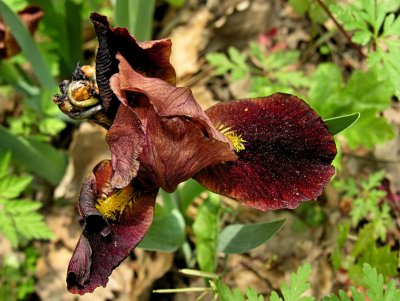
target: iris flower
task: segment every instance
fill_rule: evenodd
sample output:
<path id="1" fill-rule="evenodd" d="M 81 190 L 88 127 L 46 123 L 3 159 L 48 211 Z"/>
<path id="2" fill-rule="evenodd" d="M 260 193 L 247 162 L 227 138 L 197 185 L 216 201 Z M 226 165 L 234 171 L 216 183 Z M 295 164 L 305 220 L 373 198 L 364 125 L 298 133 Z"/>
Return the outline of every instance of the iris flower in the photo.
<path id="1" fill-rule="evenodd" d="M 111 152 L 111 160 L 100 162 L 83 184 L 77 208 L 83 227 L 83 232 L 68 267 L 67 285 L 70 292 L 82 294 L 92 291 L 100 285 L 105 286 L 111 273 L 130 253 L 145 235 L 151 225 L 156 195 L 160 188 L 172 193 L 178 184 L 192 177 L 209 190 L 234 199 L 243 204 L 262 210 L 295 208 L 300 202 L 317 198 L 334 173 L 332 161 L 337 153 L 333 137 L 320 117 L 303 100 L 291 95 L 278 93 L 267 97 L 224 102 L 203 111 L 197 103 L 189 89 L 175 87 L 175 71 L 169 62 L 171 42 L 167 40 L 137 42 L 125 28 L 112 28 L 104 16 L 93 13 L 91 17 L 99 42 L 95 75 L 86 67 L 77 67 L 71 81 L 65 81 L 59 86 L 62 94 L 54 97 L 61 110 L 73 118 L 90 118 L 108 129 L 106 136 Z"/>

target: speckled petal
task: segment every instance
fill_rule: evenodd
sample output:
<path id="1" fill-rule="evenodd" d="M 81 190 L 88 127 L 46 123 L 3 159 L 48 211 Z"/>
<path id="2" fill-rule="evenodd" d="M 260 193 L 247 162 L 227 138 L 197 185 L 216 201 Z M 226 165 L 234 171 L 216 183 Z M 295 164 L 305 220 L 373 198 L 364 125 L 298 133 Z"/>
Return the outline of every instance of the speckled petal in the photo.
<path id="1" fill-rule="evenodd" d="M 246 205 L 262 210 L 286 208 L 295 208 L 300 202 L 317 198 L 334 173 L 334 169 L 331 164 L 336 154 L 336 147 L 332 136 L 319 116 L 302 100 L 294 96 L 276 93 L 268 97 L 228 102 L 216 105 L 205 111 L 217 128 L 229 128 L 246 140 L 243 144 L 245 149 L 238 152 L 239 159 L 233 162 L 227 162 L 206 168 L 196 175 L 195 179 L 212 191 L 233 198 Z"/>

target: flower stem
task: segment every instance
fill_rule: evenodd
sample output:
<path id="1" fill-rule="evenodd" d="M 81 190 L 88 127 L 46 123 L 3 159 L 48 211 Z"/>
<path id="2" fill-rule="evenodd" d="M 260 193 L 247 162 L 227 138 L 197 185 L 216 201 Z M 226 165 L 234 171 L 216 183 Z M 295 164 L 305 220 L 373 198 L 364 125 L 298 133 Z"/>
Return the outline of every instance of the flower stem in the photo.
<path id="1" fill-rule="evenodd" d="M 198 270 L 188 269 L 180 269 L 179 272 L 186 275 L 195 276 L 206 278 L 214 279 L 218 279 L 220 277 L 216 274 L 207 272 L 200 271 Z"/>
<path id="2" fill-rule="evenodd" d="M 188 288 L 167 289 L 160 289 L 154 290 L 151 292 L 156 293 L 185 293 L 198 292 L 211 291 L 211 288 L 205 287 L 190 287 Z"/>

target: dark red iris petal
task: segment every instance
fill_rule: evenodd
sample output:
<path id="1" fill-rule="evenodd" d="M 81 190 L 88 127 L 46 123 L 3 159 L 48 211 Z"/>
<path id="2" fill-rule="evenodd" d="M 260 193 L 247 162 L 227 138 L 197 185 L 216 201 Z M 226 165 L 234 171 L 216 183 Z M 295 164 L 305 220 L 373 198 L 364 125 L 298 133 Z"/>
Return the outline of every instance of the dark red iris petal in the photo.
<path id="1" fill-rule="evenodd" d="M 119 73 L 114 75 L 110 81 L 112 90 L 123 103 L 119 110 L 123 107 L 129 108 L 141 122 L 144 132 L 144 144 L 138 159 L 140 163 L 138 177 L 144 185 L 152 184 L 169 192 L 174 191 L 179 183 L 188 179 L 202 169 L 209 165 L 213 165 L 223 161 L 235 160 L 237 156 L 232 150 L 227 138 L 215 129 L 208 117 L 196 102 L 189 90 L 175 87 L 164 81 L 157 78 L 147 78 L 136 72 L 121 55 L 116 55 L 120 61 Z M 130 162 L 126 156 L 141 146 L 131 145 L 132 150 L 119 143 L 114 143 L 115 150 L 111 150 L 114 157 L 125 162 Z M 110 130 L 107 137 L 120 140 L 130 140 L 133 130 L 126 131 L 127 123 L 123 122 L 121 126 L 121 130 L 118 134 Z M 132 92 L 136 92 L 134 100 L 130 97 Z M 119 120 L 118 114 L 113 124 Z M 115 173 L 123 173 L 116 169 Z"/>
<path id="2" fill-rule="evenodd" d="M 96 187 L 93 183 L 101 183 L 104 181 L 94 181 L 98 178 L 104 177 L 100 172 L 110 170 L 109 166 L 112 164 L 108 161 L 104 161 L 108 166 L 95 169 L 95 178 L 91 177 L 86 180 L 83 187 L 79 205 L 79 213 L 86 212 L 83 216 L 85 220 L 85 228 L 71 259 L 68 269 L 67 280 L 68 290 L 73 293 L 83 294 L 89 292 L 100 286 L 105 286 L 112 271 L 125 259 L 141 240 L 150 227 L 152 221 L 155 199 L 157 194 L 157 190 L 147 192 L 135 190 L 138 194 L 135 200 L 131 205 L 126 207 L 122 214 L 116 220 L 108 223 L 103 219 L 103 226 L 99 221 L 100 216 L 96 213 L 88 215 L 100 194 L 109 188 L 105 187 Z M 89 206 L 87 197 L 92 194 L 92 206 Z"/>
<path id="3" fill-rule="evenodd" d="M 170 118 L 160 118 L 155 112 L 149 103 L 147 106 L 143 105 L 133 108 L 139 117 L 146 126 L 146 138 L 142 153 L 139 158 L 141 163 L 138 177 L 144 183 L 154 183 L 158 186 L 169 192 L 174 191 L 178 184 L 190 178 L 200 170 L 209 165 L 217 164 L 222 161 L 237 159 L 235 154 L 231 151 L 228 143 L 206 137 L 197 125 L 188 120 L 176 117 Z"/>
<path id="4" fill-rule="evenodd" d="M 119 68 L 119 73 L 113 76 L 110 81 L 112 90 L 126 106 L 138 104 L 138 100 L 127 99 L 126 91 L 141 93 L 139 95 L 146 96 L 153 107 L 153 110 L 161 117 L 182 117 L 190 120 L 198 125 L 203 130 L 205 135 L 224 142 L 228 142 L 227 139 L 214 128 L 208 117 L 194 98 L 190 90 L 186 88 L 178 88 L 165 81 L 158 78 L 152 78 L 146 77 L 137 72 L 122 55 L 118 54 L 116 58 L 120 61 Z"/>
<path id="5" fill-rule="evenodd" d="M 223 195 L 233 198 L 246 205 L 262 210 L 286 208 L 295 208 L 301 201 L 314 199 L 320 195 L 334 173 L 334 169 L 331 164 L 336 154 L 336 148 L 333 137 L 324 124 L 322 120 L 306 103 L 294 96 L 279 93 L 264 98 L 236 101 L 219 104 L 210 108 L 206 112 L 216 127 L 230 128 L 243 137 L 245 149 L 238 152 L 239 160 L 223 163 L 203 169 L 195 178 L 208 189 Z"/>
<path id="6" fill-rule="evenodd" d="M 136 175 L 139 168 L 139 163 L 138 158 L 142 150 L 143 144 L 145 139 L 142 124 L 138 117 L 134 112 L 124 105 L 121 105 L 118 110 L 116 117 L 111 127 L 106 136 L 106 139 L 110 147 L 112 158 L 113 173 L 111 180 L 111 187 L 123 188 L 123 187 L 127 186 Z"/>

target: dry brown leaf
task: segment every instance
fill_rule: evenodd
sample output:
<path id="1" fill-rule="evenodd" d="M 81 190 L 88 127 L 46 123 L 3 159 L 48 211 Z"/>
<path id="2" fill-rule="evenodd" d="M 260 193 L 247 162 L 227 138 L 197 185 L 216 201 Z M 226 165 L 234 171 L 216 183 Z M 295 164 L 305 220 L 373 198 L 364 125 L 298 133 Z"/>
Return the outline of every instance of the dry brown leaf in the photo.
<path id="1" fill-rule="evenodd" d="M 84 179 L 89 175 L 97 163 L 104 159 L 109 159 L 110 155 L 109 148 L 104 138 L 104 130 L 100 127 L 91 123 L 85 122 L 79 128 L 73 135 L 73 140 L 68 151 L 69 161 L 66 172 L 62 180 L 56 189 L 54 195 L 55 199 L 64 198 L 69 199 L 77 197 Z"/>
<path id="2" fill-rule="evenodd" d="M 132 290 L 130 296 L 130 301 L 143 301 L 148 300 L 151 294 L 151 289 L 154 282 L 155 281 L 163 276 L 168 271 L 171 269 L 174 255 L 171 253 L 151 252 L 145 251 L 141 249 L 136 249 L 135 252 L 137 259 L 133 262 L 131 266 L 134 272 L 135 277 L 132 281 Z"/>
<path id="3" fill-rule="evenodd" d="M 173 30 L 171 35 L 172 45 L 171 62 L 175 69 L 178 79 L 182 78 L 188 75 L 198 72 L 199 68 L 199 53 L 202 47 L 203 41 L 203 32 L 209 18 L 209 12 L 206 8 L 202 8 L 196 11 L 188 23 Z"/>

